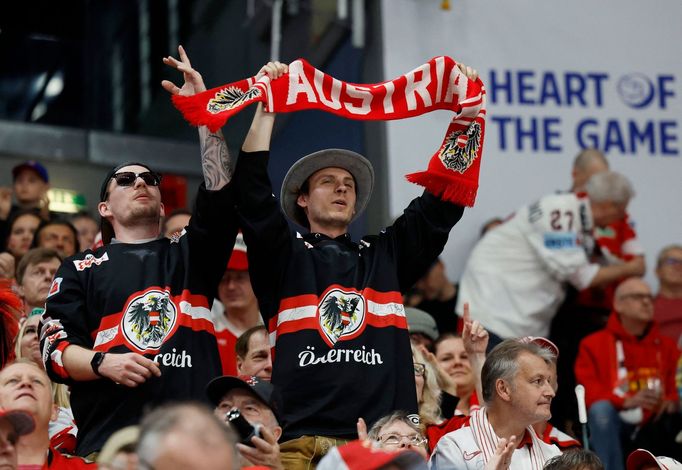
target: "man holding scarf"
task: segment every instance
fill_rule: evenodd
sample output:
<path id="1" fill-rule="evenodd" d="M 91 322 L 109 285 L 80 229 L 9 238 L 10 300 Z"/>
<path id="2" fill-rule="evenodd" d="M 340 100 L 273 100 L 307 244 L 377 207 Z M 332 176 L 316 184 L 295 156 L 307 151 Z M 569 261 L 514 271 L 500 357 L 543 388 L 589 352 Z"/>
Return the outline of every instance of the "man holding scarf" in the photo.
<path id="1" fill-rule="evenodd" d="M 365 158 L 348 150 L 330 149 L 314 152 L 296 162 L 285 177 L 279 203 L 272 193 L 267 167 L 274 116 L 259 106 L 239 157 L 231 184 L 248 252 L 250 277 L 275 350 L 272 381 L 283 399 L 279 409 L 285 424 L 281 447 L 282 461 L 287 469 L 310 468 L 332 447 L 355 437 L 357 420 L 362 416 L 370 423 L 396 409 L 418 413 L 409 337 L 402 296 L 429 268 L 443 249 L 450 231 L 463 214 L 463 207 L 440 199 L 428 191 L 413 201 L 393 225 L 374 236 L 366 236 L 356 244 L 347 232 L 349 224 L 364 210 L 372 191 L 375 170 Z M 269 78 L 267 86 L 275 89 L 288 68 L 276 62 L 265 65 L 254 79 Z M 290 228 L 286 217 L 311 231 L 303 236 Z M 475 80 L 476 72 L 460 65 L 459 78 Z"/>

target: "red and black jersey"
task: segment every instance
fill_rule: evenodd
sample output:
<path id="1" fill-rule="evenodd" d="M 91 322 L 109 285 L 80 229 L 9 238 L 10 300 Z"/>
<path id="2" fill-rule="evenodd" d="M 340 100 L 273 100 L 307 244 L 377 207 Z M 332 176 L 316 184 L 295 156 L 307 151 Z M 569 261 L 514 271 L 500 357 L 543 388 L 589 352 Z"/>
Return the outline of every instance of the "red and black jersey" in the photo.
<path id="1" fill-rule="evenodd" d="M 110 434 L 125 426 L 137 423 L 145 411 L 167 401 L 205 400 L 204 387 L 213 378 L 221 373 L 221 366 L 210 308 L 236 236 L 237 230 L 228 188 L 213 192 L 205 190 L 202 184 L 190 223 L 185 234 L 171 240 L 164 238 L 137 244 L 114 243 L 67 258 L 56 274 L 47 300 L 41 339 L 41 346 L 46 369 L 52 381 L 70 384 L 72 410 L 79 429 L 76 453 L 83 456 L 99 450 Z M 104 378 L 90 381 L 74 381 L 61 361 L 62 352 L 70 345 L 78 345 L 92 350 L 116 353 L 136 352 L 159 363 L 161 374 L 132 389 Z"/>
<path id="2" fill-rule="evenodd" d="M 233 181 L 236 204 L 247 247 L 251 280 L 274 347 L 273 382 L 282 399 L 280 414 L 284 421 L 284 441 L 308 434 L 355 438 L 357 418 L 363 417 L 370 425 L 379 418 L 397 409 L 417 413 L 417 406 L 412 357 L 402 296 L 428 269 L 443 249 L 451 229 L 463 214 L 463 207 L 442 201 L 428 193 L 416 198 L 394 224 L 375 236 L 364 237 L 359 243 L 354 243 L 348 234 L 333 239 L 318 233 L 300 235 L 290 228 L 274 196 L 267 173 L 268 152 L 241 153 Z"/>

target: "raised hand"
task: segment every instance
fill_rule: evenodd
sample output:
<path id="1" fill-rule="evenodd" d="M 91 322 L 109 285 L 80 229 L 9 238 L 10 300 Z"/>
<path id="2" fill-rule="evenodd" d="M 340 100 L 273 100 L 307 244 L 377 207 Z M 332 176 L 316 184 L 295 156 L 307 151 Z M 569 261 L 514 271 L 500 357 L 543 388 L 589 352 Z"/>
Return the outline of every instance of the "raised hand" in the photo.
<path id="1" fill-rule="evenodd" d="M 190 96 L 206 91 L 206 87 L 200 73 L 193 69 L 189 59 L 183 47 L 180 45 L 178 49 L 180 61 L 170 56 L 163 58 L 163 63 L 183 73 L 184 83 L 181 88 L 176 85 L 172 82 L 164 79 L 161 84 L 164 89 L 173 95 Z"/>
<path id="2" fill-rule="evenodd" d="M 457 67 L 461 70 L 460 71 L 466 75 L 468 79 L 474 81 L 478 78 L 478 74 L 477 70 L 465 65 L 461 63 L 457 63 Z"/>
<path id="3" fill-rule="evenodd" d="M 516 447 L 516 436 L 511 436 L 508 440 L 504 438 L 500 439 L 496 448 L 495 453 L 485 466 L 485 470 L 505 470 L 509 468 L 512 455 Z"/>
<path id="4" fill-rule="evenodd" d="M 254 465 L 266 467 L 273 469 L 284 469 L 281 462 L 280 449 L 276 438 L 272 431 L 261 425 L 260 429 L 261 437 L 252 437 L 251 441 L 253 445 L 253 447 L 238 443 L 237 447 L 242 457 Z"/>
<path id="5" fill-rule="evenodd" d="M 485 354 L 488 343 L 489 337 L 487 330 L 476 320 L 472 320 L 470 316 L 469 304 L 465 302 L 463 308 L 463 320 L 464 324 L 463 329 L 462 336 L 464 347 L 468 354 Z"/>
<path id="6" fill-rule="evenodd" d="M 262 67 L 259 71 L 256 76 L 257 79 L 262 77 L 266 75 L 272 80 L 279 78 L 288 72 L 288 65 L 276 61 L 272 62 L 269 62 Z"/>
<path id="7" fill-rule="evenodd" d="M 7 220 L 8 217 L 11 210 L 12 195 L 13 193 L 11 188 L 7 187 L 0 187 L 0 220 Z"/>

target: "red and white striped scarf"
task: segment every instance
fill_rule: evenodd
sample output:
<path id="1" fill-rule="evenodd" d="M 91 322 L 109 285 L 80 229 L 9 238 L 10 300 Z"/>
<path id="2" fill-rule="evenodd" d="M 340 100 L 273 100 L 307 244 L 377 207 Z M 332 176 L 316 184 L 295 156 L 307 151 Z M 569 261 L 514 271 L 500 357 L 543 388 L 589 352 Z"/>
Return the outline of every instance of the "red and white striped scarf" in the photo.
<path id="1" fill-rule="evenodd" d="M 392 80 L 376 84 L 354 84 L 343 82 L 320 71 L 301 58 L 290 63 L 288 73 L 272 82 L 267 76 L 247 79 L 221 86 L 193 96 L 172 96 L 173 103 L 192 125 L 205 125 L 212 131 L 216 131 L 233 115 L 255 102 L 263 102 L 266 111 L 279 113 L 314 109 L 321 110 L 352 119 L 367 120 L 388 120 L 412 117 L 440 109 L 451 110 L 455 114 L 448 126 L 443 142 L 431 159 L 426 171 L 409 174 L 406 179 L 422 186 L 443 199 L 463 205 L 472 206 L 476 197 L 485 126 L 485 90 L 480 79 L 471 82 L 459 69 L 452 58 L 439 56 L 409 72 Z"/>

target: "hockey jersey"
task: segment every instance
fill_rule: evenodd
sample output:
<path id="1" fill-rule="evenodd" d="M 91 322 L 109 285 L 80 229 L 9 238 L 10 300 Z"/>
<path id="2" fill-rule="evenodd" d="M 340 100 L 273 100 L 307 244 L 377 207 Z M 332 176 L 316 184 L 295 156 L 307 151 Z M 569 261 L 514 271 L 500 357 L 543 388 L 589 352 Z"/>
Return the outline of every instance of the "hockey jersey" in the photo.
<path id="1" fill-rule="evenodd" d="M 272 381 L 282 397 L 281 413 L 285 426 L 283 441 L 306 435 L 323 435 L 348 438 L 355 438 L 357 417 L 364 417 L 369 424 L 395 409 L 416 413 L 417 405 L 411 351 L 402 296 L 427 270 L 442 250 L 451 229 L 463 214 L 463 208 L 443 201 L 428 193 L 414 200 L 394 224 L 376 236 L 364 237 L 359 244 L 353 242 L 348 234 L 333 239 L 319 233 L 301 235 L 290 229 L 275 197 L 267 173 L 267 151 L 240 155 L 234 179 L 237 206 L 248 251 L 251 280 L 264 318 L 269 326 L 274 353 Z"/>
<path id="2" fill-rule="evenodd" d="M 222 371 L 213 324 L 210 319 L 210 308 L 236 236 L 236 217 L 230 216 L 232 205 L 227 187 L 220 191 L 206 191 L 202 184 L 190 223 L 183 235 L 170 239 L 162 238 L 138 244 L 114 243 L 67 258 L 57 272 L 48 296 L 41 335 L 41 346 L 46 369 L 52 381 L 70 384 L 72 410 L 79 429 L 76 453 L 83 456 L 99 450 L 108 437 L 118 429 L 138 422 L 146 410 L 168 401 L 189 400 L 206 400 L 203 387 Z M 89 381 L 74 381 L 60 360 L 63 352 L 71 344 L 98 351 L 117 353 L 136 352 L 159 363 L 161 374 L 134 388 L 119 385 L 106 378 Z"/>

